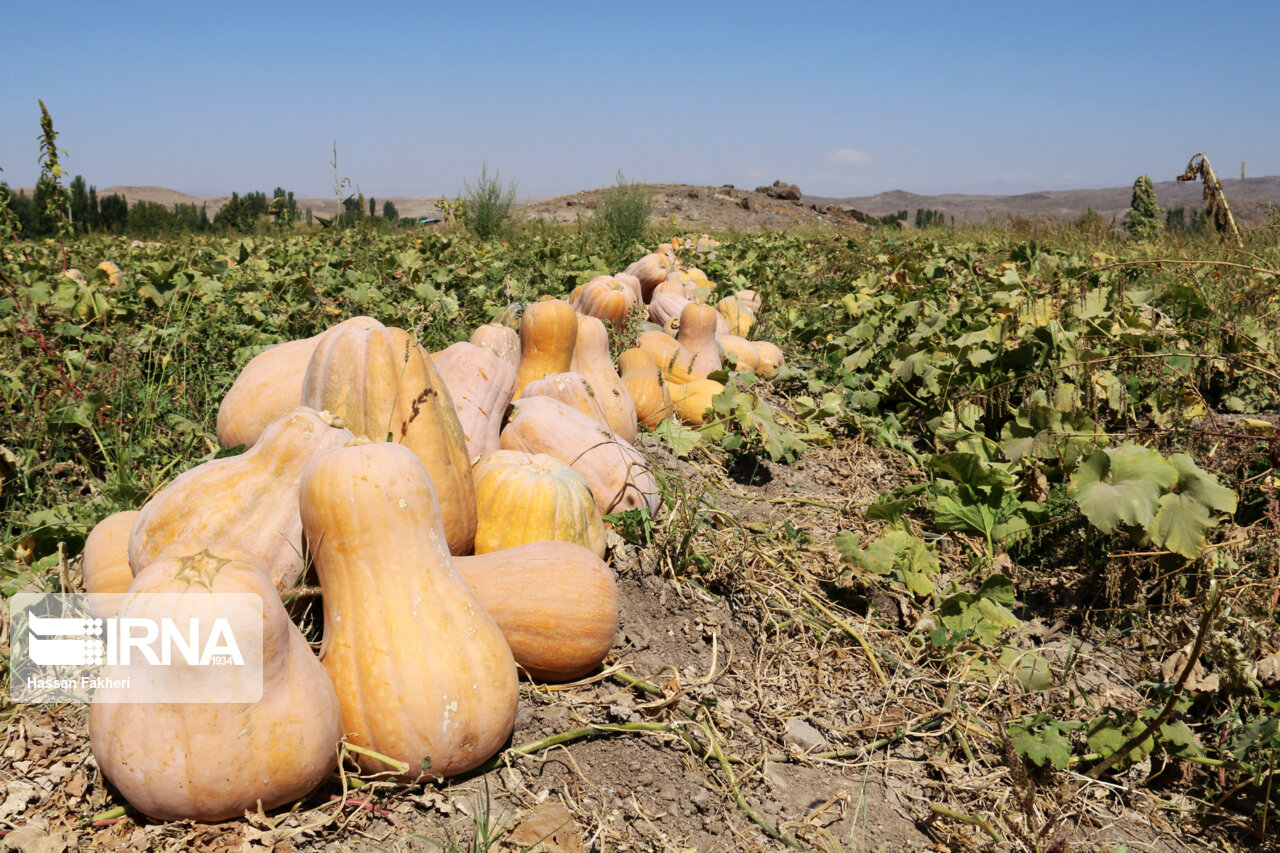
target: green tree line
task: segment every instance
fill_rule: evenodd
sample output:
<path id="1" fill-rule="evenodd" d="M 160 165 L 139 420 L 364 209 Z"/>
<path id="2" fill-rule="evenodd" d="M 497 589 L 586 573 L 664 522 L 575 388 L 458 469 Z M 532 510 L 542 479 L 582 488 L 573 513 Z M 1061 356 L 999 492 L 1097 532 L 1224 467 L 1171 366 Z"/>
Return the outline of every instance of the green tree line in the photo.
<path id="1" fill-rule="evenodd" d="M 311 209 L 301 210 L 292 191 L 277 186 L 271 194 L 260 191 L 236 193 L 210 218 L 206 204 L 177 203 L 171 208 L 157 202 L 139 200 L 131 206 L 122 194 L 113 193 L 100 197 L 95 186 L 88 185 L 82 175 L 76 175 L 67 187 L 65 202 L 69 221 L 76 233 L 128 234 L 139 237 L 158 237 L 187 233 L 248 233 L 277 230 L 297 222 L 313 223 Z M 37 239 L 57 235 L 58 225 L 49 205 L 50 183 L 40 182 L 30 196 L 23 190 L 15 191 L 0 183 L 7 192 L 9 210 L 22 238 Z M 382 218 L 392 223 L 400 218 L 394 203 L 388 200 L 382 204 Z M 369 199 L 369 217 L 375 216 L 375 200 Z"/>

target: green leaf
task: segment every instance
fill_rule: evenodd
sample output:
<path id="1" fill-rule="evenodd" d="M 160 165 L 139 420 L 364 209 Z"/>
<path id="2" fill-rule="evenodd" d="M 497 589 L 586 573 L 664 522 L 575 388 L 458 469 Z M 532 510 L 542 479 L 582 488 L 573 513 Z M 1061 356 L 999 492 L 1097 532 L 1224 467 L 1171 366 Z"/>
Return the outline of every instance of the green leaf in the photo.
<path id="1" fill-rule="evenodd" d="M 666 418 L 655 427 L 654 434 L 661 440 L 666 443 L 677 457 L 686 457 L 701 440 L 701 434 L 695 429 L 686 426 L 671 418 Z"/>
<path id="2" fill-rule="evenodd" d="M 1163 723 L 1160 728 L 1160 737 L 1161 747 L 1168 753 L 1182 757 L 1203 755 L 1205 750 L 1189 727 L 1181 719 Z"/>
<path id="3" fill-rule="evenodd" d="M 1009 671 L 1026 691 L 1048 690 L 1055 685 L 1049 661 L 1037 653 L 1008 646 L 1002 650 L 999 660 L 1002 667 Z"/>
<path id="4" fill-rule="evenodd" d="M 1087 741 L 1090 751 L 1099 754 L 1104 760 L 1117 752 L 1130 738 L 1138 735 L 1146 728 L 1147 722 L 1141 719 L 1125 724 L 1108 714 L 1095 720 L 1087 731 Z M 1140 761 L 1154 749 L 1155 743 L 1153 736 L 1149 736 L 1134 747 L 1113 766 L 1117 771 L 1122 771 Z"/>
<path id="5" fill-rule="evenodd" d="M 1077 502 L 1081 510 L 1093 525 L 1103 532 L 1111 533 L 1123 524 L 1147 529 L 1158 507 L 1161 493 L 1177 481 L 1177 471 L 1157 453 L 1127 441 L 1119 448 L 1112 450 L 1095 450 L 1081 465 L 1071 479 L 1068 496 Z"/>
<path id="6" fill-rule="evenodd" d="M 1216 518 L 1211 517 L 1206 507 L 1189 495 L 1170 493 L 1161 498 L 1158 511 L 1150 527 L 1150 534 L 1155 544 L 1189 559 L 1195 558 L 1203 548 L 1207 531 L 1217 524 Z"/>
<path id="7" fill-rule="evenodd" d="M 989 537 L 996 523 L 994 514 L 989 506 L 982 502 L 964 503 L 951 496 L 941 494 L 935 501 L 935 522 L 939 530 L 950 531 L 954 530 L 970 532 Z"/>
<path id="8" fill-rule="evenodd" d="M 97 411 L 107 404 L 106 393 L 99 390 L 91 393 L 80 400 L 67 400 L 50 412 L 47 418 L 47 424 L 53 428 L 66 428 L 74 426 L 89 428 L 93 427 L 93 417 Z"/>
<path id="9" fill-rule="evenodd" d="M 988 599 L 1005 607 L 1013 607 L 1017 603 L 1012 580 L 1001 574 L 996 574 L 986 579 L 980 587 L 977 593 L 979 597 Z"/>
<path id="10" fill-rule="evenodd" d="M 882 576 L 892 576 L 901 583 L 914 595 L 922 597 L 932 594 L 935 588 L 932 580 L 939 572 L 940 568 L 936 554 L 929 545 L 906 531 L 891 528 L 863 548 L 856 534 L 842 533 L 836 537 L 836 546 L 845 562 Z"/>
<path id="11" fill-rule="evenodd" d="M 1010 726 L 1011 743 L 1016 752 L 1040 767 L 1044 767 L 1047 762 L 1060 771 L 1067 767 L 1071 753 L 1071 746 L 1056 726 L 1046 725 L 1035 730 L 1030 727 Z"/>
<path id="12" fill-rule="evenodd" d="M 1237 497 L 1235 492 L 1220 485 L 1211 475 L 1199 468 L 1191 457 L 1183 452 L 1169 457 L 1169 463 L 1177 472 L 1177 492 L 1164 495 L 1160 501 L 1160 507 L 1149 529 L 1154 543 L 1189 559 L 1196 557 L 1202 551 L 1208 531 L 1217 524 L 1217 518 L 1210 512 L 1234 513 L 1237 505 Z"/>
<path id="13" fill-rule="evenodd" d="M 1174 467 L 1178 474 L 1176 486 L 1180 493 L 1189 495 L 1209 509 L 1224 513 L 1235 513 L 1237 506 L 1237 496 L 1236 492 L 1219 484 L 1216 479 L 1199 467 L 1190 455 L 1183 453 L 1178 453 L 1169 457 L 1169 463 Z"/>
<path id="14" fill-rule="evenodd" d="M 951 452 L 943 454 L 936 454 L 929 457 L 927 465 L 930 469 L 946 475 L 958 483 L 975 489 L 999 486 L 1012 486 L 1015 481 L 1004 465 L 987 461 L 975 453 L 961 452 Z"/>

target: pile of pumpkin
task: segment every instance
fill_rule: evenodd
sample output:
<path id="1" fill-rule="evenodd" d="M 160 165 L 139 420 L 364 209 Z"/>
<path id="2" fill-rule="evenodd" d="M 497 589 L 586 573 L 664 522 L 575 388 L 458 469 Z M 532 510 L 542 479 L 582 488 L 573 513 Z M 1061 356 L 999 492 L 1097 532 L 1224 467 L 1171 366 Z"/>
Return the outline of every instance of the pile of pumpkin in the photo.
<path id="1" fill-rule="evenodd" d="M 632 445 L 640 422 L 652 426 L 671 414 L 700 424 L 724 357 L 767 373 L 782 360 L 776 348 L 745 340 L 759 298 L 745 290 L 713 307 L 697 300 L 711 289 L 704 275 L 681 267 L 669 245 L 620 274 L 588 281 L 567 301 L 551 298 L 528 305 L 516 330 L 497 321 L 478 328 L 468 341 L 429 355 L 407 332 L 365 316 L 349 319 L 312 338 L 278 344 L 248 362 L 222 402 L 217 425 L 219 444 L 247 452 L 197 465 L 175 479 L 137 511 L 117 513 L 97 524 L 86 541 L 83 564 L 88 592 L 127 592 L 119 611 L 102 615 L 162 617 L 145 593 L 257 593 L 263 601 L 264 694 L 257 703 L 93 703 L 88 720 L 92 749 L 100 769 L 133 806 L 156 819 L 220 820 L 299 800 L 334 771 L 343 735 L 361 770 L 409 779 L 446 777 L 471 770 L 497 753 L 514 728 L 520 670 L 539 680 L 570 680 L 597 668 L 611 647 L 618 620 L 616 585 L 605 557 L 604 514 L 659 504 L 658 486 L 645 456 Z M 325 629 L 318 659 L 283 604 L 307 572 L 306 553 L 321 590 Z M 610 359 L 609 336 L 632 321 L 643 305 L 654 323 L 620 359 L 621 375 Z"/>

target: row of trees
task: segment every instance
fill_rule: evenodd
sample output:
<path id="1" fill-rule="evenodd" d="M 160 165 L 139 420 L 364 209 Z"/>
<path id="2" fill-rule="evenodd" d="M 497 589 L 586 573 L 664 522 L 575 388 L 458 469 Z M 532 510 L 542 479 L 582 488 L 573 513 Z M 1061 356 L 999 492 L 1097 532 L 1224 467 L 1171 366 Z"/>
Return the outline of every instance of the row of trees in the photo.
<path id="1" fill-rule="evenodd" d="M 130 206 L 125 196 L 115 193 L 100 197 L 95 186 L 88 186 L 82 175 L 76 175 L 62 193 L 62 199 L 51 205 L 51 194 L 58 190 L 52 182 L 40 182 L 29 197 L 24 191 L 14 192 L 1 182 L 7 193 L 9 211 L 22 237 L 41 238 L 57 235 L 59 224 L 51 209 L 65 209 L 72 229 L 78 234 L 97 233 L 130 234 L 140 237 L 157 237 L 179 233 L 228 232 L 246 233 L 290 227 L 295 222 L 313 223 L 312 211 L 300 209 L 293 192 L 278 186 L 270 195 L 259 190 L 242 196 L 236 193 L 210 218 L 206 204 L 177 203 L 171 208 L 157 202 L 140 200 Z M 364 198 L 344 199 L 344 222 L 364 219 Z M 382 218 L 392 222 L 400 219 L 394 203 L 388 200 L 382 204 Z M 368 217 L 376 217 L 377 201 L 371 197 L 368 201 Z"/>
<path id="2" fill-rule="evenodd" d="M 64 193 L 66 208 L 71 225 L 79 233 L 107 231 L 122 232 L 127 228 L 129 209 L 127 201 L 123 195 L 112 194 L 99 199 L 95 187 L 87 187 L 82 176 L 76 176 Z M 57 234 L 58 224 L 51 211 L 50 198 L 55 189 L 51 182 L 39 182 L 30 198 L 22 190 L 14 194 L 5 184 L 11 213 L 21 228 L 21 234 L 30 237 L 42 237 Z"/>

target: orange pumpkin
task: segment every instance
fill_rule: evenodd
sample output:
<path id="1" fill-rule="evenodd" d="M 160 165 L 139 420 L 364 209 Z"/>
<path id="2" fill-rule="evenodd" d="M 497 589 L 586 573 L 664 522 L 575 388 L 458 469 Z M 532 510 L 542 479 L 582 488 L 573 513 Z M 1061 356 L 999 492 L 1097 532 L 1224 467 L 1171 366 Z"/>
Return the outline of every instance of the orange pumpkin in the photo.
<path id="1" fill-rule="evenodd" d="M 331 415 L 300 406 L 290 409 L 267 426 L 252 449 L 238 456 L 205 462 L 181 474 L 144 505 L 131 530 L 128 550 L 129 562 L 136 573 L 170 553 L 193 542 L 203 546 L 231 545 L 248 554 L 253 562 L 263 567 L 282 591 L 296 584 L 305 570 L 301 524 L 298 516 L 297 489 L 304 466 L 316 453 L 339 446 L 352 438 L 350 431 L 335 426 Z"/>
<path id="2" fill-rule="evenodd" d="M 687 305 L 691 304 L 691 300 L 686 297 L 671 293 L 664 293 L 655 296 L 649 305 L 649 319 L 656 324 L 666 329 L 670 327 L 673 334 L 682 312 Z"/>
<path id="3" fill-rule="evenodd" d="M 670 415 L 673 409 L 669 391 L 655 360 L 647 350 L 636 347 L 624 351 L 619 358 L 621 377 L 635 405 L 639 421 L 651 429 L 655 428 L 662 420 Z"/>
<path id="4" fill-rule="evenodd" d="M 725 320 L 728 326 L 729 333 L 744 338 L 748 337 L 750 331 L 755 322 L 755 318 L 742 301 L 736 297 L 725 297 L 716 304 L 716 309 Z"/>
<path id="5" fill-rule="evenodd" d="M 627 268 L 626 273 L 637 277 L 641 285 L 643 298 L 646 303 L 650 301 L 652 289 L 666 279 L 667 274 L 674 266 L 674 254 L 652 253 L 642 257 Z"/>
<path id="6" fill-rule="evenodd" d="M 719 335 L 716 340 L 724 356 L 721 362 L 733 364 L 736 371 L 753 371 L 757 369 L 759 362 L 759 352 L 754 343 L 736 335 Z"/>
<path id="7" fill-rule="evenodd" d="M 690 303 L 683 308 L 680 317 L 680 323 L 676 338 L 681 347 L 693 354 L 690 373 L 699 378 L 704 378 L 709 374 L 722 368 L 719 350 L 716 344 L 716 330 L 719 313 L 710 306 L 698 303 Z"/>
<path id="8" fill-rule="evenodd" d="M 690 425 L 703 425 L 705 418 L 705 412 L 712 407 L 712 398 L 723 391 L 724 387 L 721 383 L 708 379 L 695 379 L 684 384 L 675 386 L 673 392 L 673 401 L 676 413 L 680 420 Z"/>
<path id="9" fill-rule="evenodd" d="M 240 445 L 252 447 L 266 425 L 288 409 L 302 404 L 302 386 L 308 362 L 323 336 L 331 333 L 331 329 L 309 338 L 282 343 L 268 348 L 247 363 L 225 395 L 219 407 L 216 427 L 219 444 L 226 449 Z M 382 325 L 372 318 L 361 316 L 344 321 L 333 328 L 373 328 Z"/>
<path id="10" fill-rule="evenodd" d="M 618 438 L 607 428 L 558 400 L 538 395 L 513 402 L 508 422 L 501 435 L 501 447 L 533 453 L 546 453 L 569 464 L 587 479 L 602 515 L 647 505 L 655 513 L 660 503 L 659 489 L 645 456 L 630 444 Z"/>
<path id="11" fill-rule="evenodd" d="M 774 375 L 779 367 L 783 366 L 785 362 L 782 350 L 773 343 L 766 341 L 756 341 L 755 344 L 760 357 L 757 371 L 760 375 L 766 377 Z"/>
<path id="12" fill-rule="evenodd" d="M 543 396 L 558 400 L 590 418 L 602 427 L 609 428 L 609 424 L 601 407 L 594 389 L 585 377 L 573 371 L 556 374 L 551 374 L 529 383 L 526 387 L 524 397 L 528 398 Z"/>
<path id="13" fill-rule="evenodd" d="M 600 319 L 611 326 L 617 333 L 624 330 L 639 299 L 635 291 L 624 282 L 613 276 L 598 276 L 583 284 L 580 290 L 576 291 L 571 303 L 578 312 Z"/>
<path id="14" fill-rule="evenodd" d="M 762 307 L 762 299 L 759 293 L 753 290 L 747 289 L 735 291 L 734 295 L 754 317 L 759 315 Z"/>
<path id="15" fill-rule="evenodd" d="M 126 591 L 134 576 L 128 560 L 128 543 L 131 530 L 140 512 L 133 510 L 113 513 L 97 523 L 86 538 L 82 559 L 82 566 L 85 588 L 88 593 L 120 594 Z M 99 607 L 94 607 L 94 618 L 106 618 L 115 616 L 116 612 L 99 612 Z"/>
<path id="16" fill-rule="evenodd" d="M 471 462 L 488 453 L 498 449 L 502 416 L 514 393 L 517 370 L 490 349 L 460 341 L 449 346 L 435 357 L 434 363 L 448 389 L 462 428 Z"/>

